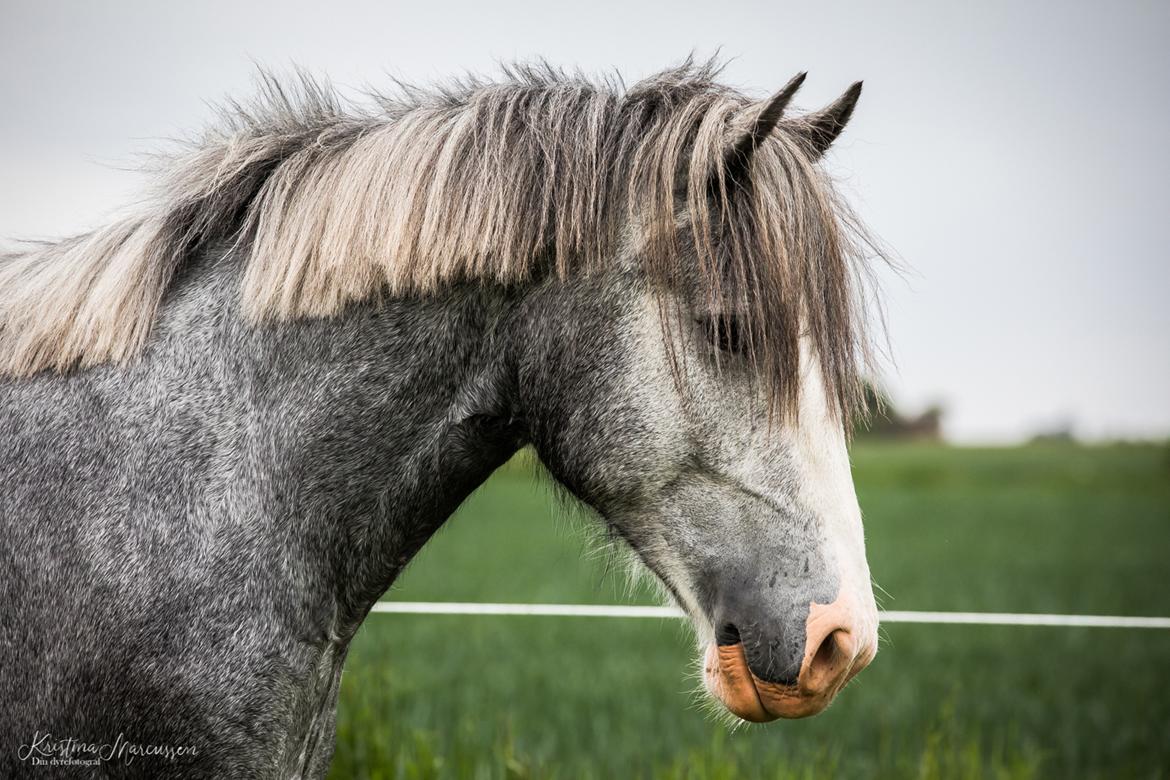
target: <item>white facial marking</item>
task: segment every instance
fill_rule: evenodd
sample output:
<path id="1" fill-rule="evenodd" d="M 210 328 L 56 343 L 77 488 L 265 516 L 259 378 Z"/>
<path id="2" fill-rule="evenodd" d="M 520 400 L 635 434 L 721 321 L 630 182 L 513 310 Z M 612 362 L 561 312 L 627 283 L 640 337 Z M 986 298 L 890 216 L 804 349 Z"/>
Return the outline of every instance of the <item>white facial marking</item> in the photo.
<path id="1" fill-rule="evenodd" d="M 795 438 L 798 454 L 796 461 L 801 474 L 799 494 L 801 502 L 818 516 L 823 524 L 824 533 L 839 567 L 840 587 L 839 599 L 848 599 L 862 639 L 876 647 L 878 618 L 865 551 L 863 525 L 852 476 L 843 424 L 830 411 L 819 363 L 806 338 L 801 338 L 801 362 L 802 370 L 798 424 Z"/>

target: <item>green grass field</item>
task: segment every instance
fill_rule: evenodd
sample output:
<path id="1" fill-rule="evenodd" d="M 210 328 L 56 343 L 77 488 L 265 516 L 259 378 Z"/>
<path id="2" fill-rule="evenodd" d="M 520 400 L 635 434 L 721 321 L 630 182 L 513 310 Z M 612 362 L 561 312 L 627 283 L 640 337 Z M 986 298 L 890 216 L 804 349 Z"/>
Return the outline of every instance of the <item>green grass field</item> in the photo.
<path id="1" fill-rule="evenodd" d="M 1170 631 L 886 624 L 881 653 L 826 713 L 812 719 L 733 729 L 709 714 L 698 691 L 696 651 L 683 621 L 585 618 L 410 616 L 374 614 L 352 646 L 342 689 L 333 777 L 781 778 L 1170 777 Z M 855 477 L 865 518 L 872 574 L 887 593 L 881 605 L 891 609 L 1170 615 L 1170 450 L 1156 447 L 973 449 L 861 443 L 854 448 Z M 587 518 L 567 516 L 550 491 L 520 468 L 506 467 L 473 496 L 384 598 L 400 600 L 654 603 L 649 589 L 629 588 L 623 567 L 602 551 Z"/>

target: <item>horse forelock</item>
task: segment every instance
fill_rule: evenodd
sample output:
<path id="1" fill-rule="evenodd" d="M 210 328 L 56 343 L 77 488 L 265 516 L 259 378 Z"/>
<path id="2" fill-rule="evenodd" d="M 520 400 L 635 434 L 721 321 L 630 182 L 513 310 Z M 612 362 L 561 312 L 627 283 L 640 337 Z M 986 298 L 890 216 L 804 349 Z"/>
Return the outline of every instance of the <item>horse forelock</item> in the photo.
<path id="1" fill-rule="evenodd" d="M 781 126 L 755 154 L 747 184 L 725 180 L 721 165 L 752 101 L 718 81 L 716 64 L 688 62 L 623 89 L 618 79 L 591 79 L 543 65 L 510 66 L 498 82 L 469 79 L 429 91 L 401 85 L 394 95 L 374 94 L 365 103 L 344 102 L 328 84 L 303 75 L 287 83 L 262 74 L 260 96 L 250 104 L 229 103 L 219 125 L 168 162 L 140 213 L 79 238 L 38 246 L 0 258 L 0 372 L 20 376 L 133 357 L 145 342 L 163 295 L 187 252 L 227 237 L 245 251 L 241 303 L 252 322 L 335 315 L 347 304 L 379 293 L 433 295 L 456 281 L 521 285 L 554 259 L 554 272 L 565 277 L 613 263 L 623 227 L 636 223 L 642 232 L 640 259 L 650 279 L 674 284 L 683 273 L 678 224 L 683 215 L 708 307 L 738 309 L 750 358 L 766 378 L 781 411 L 795 408 L 801 331 L 811 338 L 836 412 L 851 411 L 864 344 L 858 278 L 865 237 L 800 138 Z"/>

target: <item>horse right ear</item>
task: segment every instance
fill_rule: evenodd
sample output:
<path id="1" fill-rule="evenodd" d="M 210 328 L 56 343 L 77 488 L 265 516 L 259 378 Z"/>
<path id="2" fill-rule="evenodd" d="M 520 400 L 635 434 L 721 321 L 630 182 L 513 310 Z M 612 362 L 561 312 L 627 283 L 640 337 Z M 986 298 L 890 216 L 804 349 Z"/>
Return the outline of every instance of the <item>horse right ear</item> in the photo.
<path id="1" fill-rule="evenodd" d="M 862 90 L 862 82 L 858 81 L 849 87 L 844 94 L 831 104 L 820 111 L 785 121 L 783 125 L 795 135 L 804 139 L 815 160 L 821 158 L 843 130 L 851 117 Z"/>

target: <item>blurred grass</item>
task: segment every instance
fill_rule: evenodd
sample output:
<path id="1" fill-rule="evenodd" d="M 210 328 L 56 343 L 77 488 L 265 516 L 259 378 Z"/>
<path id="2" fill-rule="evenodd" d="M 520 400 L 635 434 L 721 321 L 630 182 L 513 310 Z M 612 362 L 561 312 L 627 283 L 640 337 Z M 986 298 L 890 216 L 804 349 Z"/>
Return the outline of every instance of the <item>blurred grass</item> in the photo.
<path id="1" fill-rule="evenodd" d="M 333 777 L 793 778 L 808 777 L 971 778 L 996 777 L 1167 777 L 1170 759 L 1170 632 L 1093 629 L 887 625 L 880 656 L 827 713 L 810 720 L 733 729 L 709 715 L 697 696 L 696 652 L 682 621 L 563 618 L 374 615 L 354 642 L 343 681 Z M 1170 615 L 1170 450 L 1149 446 L 964 449 L 925 445 L 859 444 L 853 455 L 874 577 L 889 593 L 882 606 L 901 609 Z M 595 551 L 596 532 L 583 517 L 567 517 L 547 486 L 535 482 L 523 464 L 506 467 L 470 499 L 385 598 L 406 600 L 651 603 L 649 589 L 628 589 L 622 568 Z"/>

